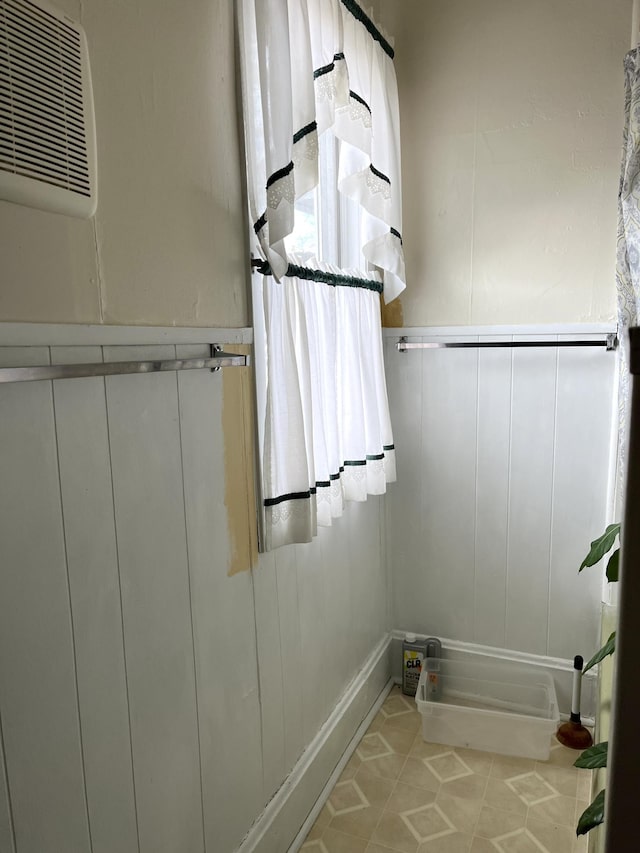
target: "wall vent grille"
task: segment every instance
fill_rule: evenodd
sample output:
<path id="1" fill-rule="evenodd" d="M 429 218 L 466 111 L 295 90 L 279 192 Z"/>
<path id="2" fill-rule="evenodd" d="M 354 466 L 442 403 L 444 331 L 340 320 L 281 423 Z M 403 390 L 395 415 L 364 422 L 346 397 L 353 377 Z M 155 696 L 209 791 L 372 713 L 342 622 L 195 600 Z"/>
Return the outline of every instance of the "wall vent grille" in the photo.
<path id="1" fill-rule="evenodd" d="M 0 0 L 0 198 L 73 215 L 88 216 L 95 212 L 95 136 L 88 60 L 84 32 L 78 25 L 47 5 L 26 0 Z"/>

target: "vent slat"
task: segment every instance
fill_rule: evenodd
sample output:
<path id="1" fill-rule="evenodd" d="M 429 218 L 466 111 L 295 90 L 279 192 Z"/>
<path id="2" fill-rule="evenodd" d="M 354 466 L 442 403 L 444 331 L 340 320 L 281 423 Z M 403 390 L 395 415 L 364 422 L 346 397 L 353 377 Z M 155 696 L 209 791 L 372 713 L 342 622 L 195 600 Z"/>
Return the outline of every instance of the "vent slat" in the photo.
<path id="1" fill-rule="evenodd" d="M 39 86 L 33 85 L 29 86 L 27 82 L 15 75 L 10 84 L 7 77 L 6 81 L 4 76 L 0 76 L 0 88 L 8 93 L 7 96 L 25 104 L 33 103 L 34 97 L 34 91 L 37 95 L 38 101 L 48 105 L 51 109 L 59 109 L 59 96 L 57 99 L 55 93 L 50 90 L 43 90 Z M 69 115 L 77 120 L 80 126 L 83 126 L 83 107 L 82 102 L 78 103 L 68 100 L 65 103 L 65 114 Z"/>
<path id="2" fill-rule="evenodd" d="M 17 21 L 20 29 L 37 31 L 41 39 L 46 39 L 60 43 L 71 55 L 75 55 L 78 51 L 80 41 L 77 33 L 68 30 L 65 26 L 60 26 L 63 22 L 59 19 L 55 20 L 55 25 L 49 20 L 30 14 L 26 6 L 22 8 L 5 1 L 3 5 L 5 21 Z"/>
<path id="3" fill-rule="evenodd" d="M 77 104 L 82 104 L 82 89 L 77 87 L 75 83 L 51 69 L 44 68 L 33 63 L 17 61 L 14 55 L 9 61 L 1 61 L 0 66 L 0 72 L 2 79 L 11 80 L 20 80 L 28 87 L 36 85 L 43 90 L 49 92 L 54 98 L 63 98 Z"/>
<path id="4" fill-rule="evenodd" d="M 45 28 L 63 32 L 67 38 L 77 45 L 79 44 L 79 40 L 78 33 L 63 20 L 59 18 L 54 18 L 30 2 L 21 2 L 21 0 L 5 0 L 4 5 L 7 10 L 16 9 L 20 17 L 29 18 L 38 22 Z"/>
<path id="5" fill-rule="evenodd" d="M 26 168 L 14 167 L 12 163 L 4 163 L 0 156 L 0 167 L 11 173 L 34 179 L 57 187 L 75 192 L 86 197 L 91 197 L 91 192 L 85 187 L 81 186 L 75 187 L 68 182 L 58 179 L 53 175 L 33 169 Z"/>
<path id="6" fill-rule="evenodd" d="M 70 122 L 74 122 L 80 129 L 84 126 L 82 105 L 78 105 L 72 102 L 64 103 L 61 108 L 60 102 L 54 98 L 51 92 L 44 93 L 35 87 L 31 90 L 20 81 L 14 79 L 10 85 L 0 78 L 0 90 L 8 102 L 14 102 L 28 108 L 36 103 L 40 104 L 54 115 L 66 116 Z"/>
<path id="7" fill-rule="evenodd" d="M 9 47 L 8 58 L 5 63 L 10 69 L 23 67 L 32 73 L 42 78 L 44 82 L 50 81 L 60 85 L 64 84 L 81 92 L 81 74 L 74 69 L 66 67 L 58 62 L 52 64 L 37 52 L 14 41 Z"/>
<path id="8" fill-rule="evenodd" d="M 68 132 L 63 122 L 56 122 L 47 119 L 37 112 L 28 112 L 24 110 L 16 110 L 14 105 L 8 109 L 0 98 L 0 121 L 6 124 L 10 123 L 16 135 L 20 135 L 24 127 L 36 126 L 41 135 L 47 138 L 56 139 L 66 151 L 69 143 L 80 149 L 86 148 L 86 140 L 82 134 Z"/>
<path id="9" fill-rule="evenodd" d="M 30 165 L 37 169 L 80 183 L 84 183 L 89 184 L 89 177 L 88 172 L 69 167 L 62 161 L 58 158 L 52 160 L 44 158 L 40 152 L 35 157 L 31 152 L 26 152 L 20 147 L 15 147 L 10 143 L 5 141 L 0 138 L 0 151 L 5 159 L 15 162 L 19 162 L 23 165 Z"/>
<path id="10" fill-rule="evenodd" d="M 27 39 L 12 38 L 7 40 L 7 59 L 6 64 L 10 67 L 26 65 L 46 75 L 53 75 L 53 79 L 56 83 L 61 79 L 67 79 L 75 85 L 81 88 L 82 74 L 82 66 L 70 64 L 62 54 L 45 51 L 39 48 L 35 49 Z"/>
<path id="11" fill-rule="evenodd" d="M 58 164 L 37 158 L 32 157 L 28 154 L 23 157 L 20 151 L 14 151 L 0 144 L 0 157 L 2 157 L 15 166 L 36 171 L 43 175 L 50 175 L 70 185 L 77 186 L 83 186 L 89 188 L 90 184 L 88 173 L 83 174 L 69 169 L 66 170 L 59 167 Z"/>
<path id="12" fill-rule="evenodd" d="M 21 151 L 26 159 L 40 160 L 44 163 L 58 164 L 64 166 L 66 161 L 69 172 L 80 175 L 89 179 L 89 171 L 86 166 L 86 162 L 80 158 L 68 156 L 61 160 L 59 151 L 39 145 L 28 139 L 11 139 L 0 133 L 0 146 L 8 151 L 14 151 L 16 154 Z"/>
<path id="13" fill-rule="evenodd" d="M 26 44 L 28 49 L 52 58 L 57 62 L 65 65 L 80 75 L 82 64 L 81 57 L 77 51 L 72 51 L 62 42 L 58 40 L 54 42 L 43 40 L 39 32 L 19 25 L 20 24 L 6 17 L 0 20 L 0 29 L 9 45 Z"/>
<path id="14" fill-rule="evenodd" d="M 32 59 L 37 58 L 42 65 L 51 66 L 57 69 L 61 67 L 65 69 L 68 75 L 80 79 L 82 71 L 81 65 L 76 58 L 72 59 L 56 45 L 51 46 L 37 41 L 36 46 L 32 44 L 34 34 L 23 31 L 17 32 L 6 26 L 2 31 L 7 41 L 10 54 L 17 54 L 20 50 Z"/>
<path id="15" fill-rule="evenodd" d="M 16 74 L 12 77 L 0 73 L 0 86 L 10 97 L 28 104 L 36 104 L 42 102 L 44 106 L 48 105 L 52 112 L 66 111 L 80 126 L 83 126 L 84 104 L 76 99 L 69 99 L 64 97 L 64 91 L 55 92 L 51 89 L 41 89 L 33 79 L 26 78 L 22 75 Z"/>
<path id="16" fill-rule="evenodd" d="M 0 185 L 0 197 L 77 215 L 90 215 L 95 209 L 93 198 L 93 172 L 94 142 L 90 122 L 89 137 L 86 122 L 92 111 L 90 92 L 85 103 L 84 75 L 87 68 L 84 53 L 86 45 L 82 31 L 60 13 L 35 0 L 0 0 L 0 182 L 2 174 L 18 176 Z M 13 188 L 20 186 L 20 196 Z M 44 184 L 50 188 L 44 192 Z"/>
<path id="17" fill-rule="evenodd" d="M 13 128 L 16 134 L 25 135 L 33 135 L 41 137 L 44 142 L 58 147 L 65 151 L 69 147 L 78 151 L 86 152 L 86 138 L 82 135 L 62 135 L 60 127 L 49 124 L 43 123 L 39 117 L 30 115 L 25 113 L 18 115 L 5 107 L 0 96 L 0 124 Z"/>
<path id="18" fill-rule="evenodd" d="M 65 106 L 64 102 L 51 106 L 40 99 L 34 99 L 30 102 L 26 102 L 19 98 L 13 97 L 9 100 L 10 108 L 18 114 L 24 113 L 33 115 L 42 121 L 52 125 L 56 125 L 70 133 L 84 135 L 84 128 L 83 123 L 70 114 L 65 111 Z"/>
<path id="19" fill-rule="evenodd" d="M 62 141 L 37 125 L 6 116 L 0 110 L 0 135 L 6 139 L 19 139 L 35 146 L 58 152 L 59 156 L 66 156 L 81 163 L 87 163 L 87 155 L 86 146 L 79 142 L 75 142 L 70 139 Z"/>
<path id="20" fill-rule="evenodd" d="M 27 29 L 24 25 L 24 20 L 10 14 L 5 14 L 4 21 L 4 27 L 7 38 L 23 40 L 26 33 L 37 38 L 39 50 L 47 48 L 56 55 L 62 53 L 71 65 L 79 66 L 79 58 L 76 51 L 67 42 L 60 38 L 58 31 L 45 31 L 37 26 L 31 26 Z"/>
<path id="21" fill-rule="evenodd" d="M 0 140 L 0 157 L 6 161 L 14 164 L 19 164 L 25 167 L 30 167 L 44 174 L 49 173 L 61 180 L 89 185 L 89 179 L 85 174 L 73 172 L 64 168 L 64 165 L 57 162 L 52 163 L 40 158 L 33 158 L 28 155 L 24 157 L 18 149 L 17 151 Z"/>

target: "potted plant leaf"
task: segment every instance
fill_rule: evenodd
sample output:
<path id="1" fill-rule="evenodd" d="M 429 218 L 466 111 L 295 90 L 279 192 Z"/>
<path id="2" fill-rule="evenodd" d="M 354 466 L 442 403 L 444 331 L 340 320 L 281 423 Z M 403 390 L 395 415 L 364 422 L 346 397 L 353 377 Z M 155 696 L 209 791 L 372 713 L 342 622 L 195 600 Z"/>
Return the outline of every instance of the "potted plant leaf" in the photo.
<path id="1" fill-rule="evenodd" d="M 620 535 L 620 523 L 615 523 L 608 526 L 602 536 L 592 542 L 590 550 L 580 566 L 579 571 L 597 564 L 611 551 Z M 577 835 L 585 834 L 604 822 L 605 789 L 601 789 L 592 802 L 580 817 L 576 830 Z M 604 741 L 586 749 L 574 763 L 576 767 L 592 770 L 607 767 L 608 742 Z M 588 662 L 584 668 L 583 673 L 588 671 L 614 652 L 616 635 L 614 631 L 603 645 Z M 609 582 L 618 582 L 620 549 L 619 544 L 609 557 L 606 569 L 606 577 Z"/>

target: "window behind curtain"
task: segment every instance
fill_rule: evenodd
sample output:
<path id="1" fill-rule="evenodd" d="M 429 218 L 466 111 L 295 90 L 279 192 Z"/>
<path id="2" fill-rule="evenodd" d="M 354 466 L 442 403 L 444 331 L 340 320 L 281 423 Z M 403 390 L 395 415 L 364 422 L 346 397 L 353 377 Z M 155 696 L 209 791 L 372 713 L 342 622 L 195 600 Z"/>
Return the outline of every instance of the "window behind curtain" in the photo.
<path id="1" fill-rule="evenodd" d="M 352 269 L 366 270 L 369 266 L 361 250 L 360 230 L 361 218 L 359 204 L 337 191 L 339 143 L 332 131 L 328 130 L 319 137 L 319 184 L 295 202 L 295 224 L 293 232 L 284 239 L 287 252 L 296 254 L 304 263 L 312 266 L 314 259 L 331 264 L 343 270 Z"/>

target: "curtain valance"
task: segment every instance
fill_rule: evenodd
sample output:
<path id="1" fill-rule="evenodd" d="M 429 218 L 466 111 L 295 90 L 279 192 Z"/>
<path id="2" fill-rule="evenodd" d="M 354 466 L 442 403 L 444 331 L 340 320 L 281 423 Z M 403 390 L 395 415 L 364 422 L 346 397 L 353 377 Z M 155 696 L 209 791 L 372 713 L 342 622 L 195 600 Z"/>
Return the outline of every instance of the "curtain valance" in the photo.
<path id="1" fill-rule="evenodd" d="M 362 209 L 360 242 L 365 259 L 382 270 L 385 302 L 395 298 L 405 287 L 401 210 L 399 112 L 391 41 L 355 0 L 241 0 L 240 10 L 243 47 L 258 59 L 243 68 L 243 96 L 246 112 L 253 118 L 246 135 L 251 216 L 257 252 L 268 261 L 277 280 L 286 274 L 288 260 L 283 239 L 294 230 L 294 202 L 318 184 L 318 136 L 331 127 L 340 142 L 338 190 L 359 203 Z"/>

